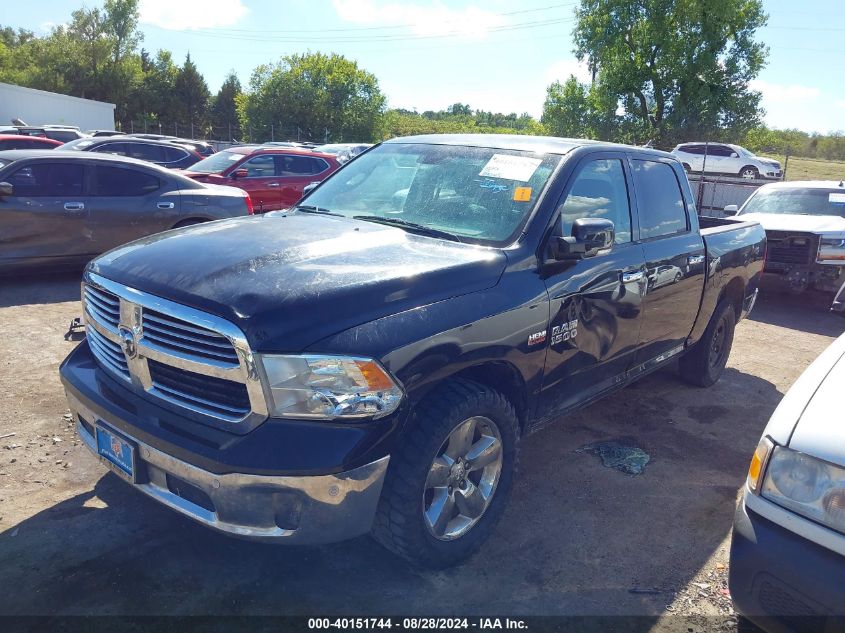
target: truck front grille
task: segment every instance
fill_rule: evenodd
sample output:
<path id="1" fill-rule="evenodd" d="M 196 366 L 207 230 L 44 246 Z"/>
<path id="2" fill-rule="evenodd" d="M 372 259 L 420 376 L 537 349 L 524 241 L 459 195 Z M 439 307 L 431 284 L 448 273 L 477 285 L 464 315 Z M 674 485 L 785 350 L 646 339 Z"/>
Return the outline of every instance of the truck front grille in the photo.
<path id="1" fill-rule="evenodd" d="M 817 237 L 811 234 L 792 233 L 777 231 L 767 231 L 767 254 L 766 259 L 767 263 L 806 265 L 812 262 L 818 249 Z"/>
<path id="2" fill-rule="evenodd" d="M 82 293 L 88 345 L 101 368 L 167 406 L 201 414 L 206 423 L 245 433 L 267 417 L 267 409 L 254 359 L 243 334 L 232 324 L 218 317 L 129 288 L 89 272 L 83 285 Z"/>

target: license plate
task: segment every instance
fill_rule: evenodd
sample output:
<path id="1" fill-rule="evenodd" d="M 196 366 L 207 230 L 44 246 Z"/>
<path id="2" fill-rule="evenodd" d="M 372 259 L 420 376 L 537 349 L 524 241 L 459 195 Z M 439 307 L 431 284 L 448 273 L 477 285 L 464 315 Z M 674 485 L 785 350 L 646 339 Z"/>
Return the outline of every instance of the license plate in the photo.
<path id="1" fill-rule="evenodd" d="M 135 479 L 135 445 L 122 437 L 112 430 L 98 425 L 96 431 L 97 450 L 100 457 L 115 473 L 134 483 Z"/>

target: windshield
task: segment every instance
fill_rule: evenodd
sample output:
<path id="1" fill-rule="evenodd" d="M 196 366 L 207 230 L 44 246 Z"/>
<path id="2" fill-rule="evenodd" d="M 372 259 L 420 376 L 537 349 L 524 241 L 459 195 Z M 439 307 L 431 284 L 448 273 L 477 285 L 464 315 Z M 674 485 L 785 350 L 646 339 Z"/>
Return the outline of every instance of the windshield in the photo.
<path id="1" fill-rule="evenodd" d="M 845 216 L 845 188 L 833 189 L 807 188 L 775 188 L 766 190 L 761 189 L 747 202 L 741 213 L 795 214 L 825 216 Z"/>
<path id="2" fill-rule="evenodd" d="M 511 241 L 522 227 L 561 157 L 508 150 L 445 145 L 407 144 L 389 143 L 362 155 L 324 183 L 304 200 L 305 206 L 350 217 L 366 215 L 412 223 L 485 244 L 502 245 Z"/>
<path id="3" fill-rule="evenodd" d="M 752 152 L 742 147 L 738 146 L 733 146 L 733 149 L 738 152 L 739 155 L 746 157 L 756 157 L 756 155 Z"/>
<path id="4" fill-rule="evenodd" d="M 65 150 L 83 150 L 96 142 L 96 140 L 91 138 L 80 138 L 67 142 L 62 145 L 58 147 L 58 149 Z"/>
<path id="5" fill-rule="evenodd" d="M 221 151 L 206 158 L 198 162 L 187 168 L 187 171 L 210 174 L 213 173 L 221 173 L 238 161 L 244 158 L 245 154 L 228 151 Z"/>

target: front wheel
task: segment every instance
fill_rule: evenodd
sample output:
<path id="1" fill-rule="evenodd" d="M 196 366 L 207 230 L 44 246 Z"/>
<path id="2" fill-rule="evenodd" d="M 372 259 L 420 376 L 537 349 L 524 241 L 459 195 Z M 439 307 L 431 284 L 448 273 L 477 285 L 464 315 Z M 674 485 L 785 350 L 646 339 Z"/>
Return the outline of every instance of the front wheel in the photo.
<path id="1" fill-rule="evenodd" d="M 391 458 L 372 534 L 384 546 L 416 566 L 440 569 L 461 562 L 477 550 L 491 534 L 505 507 L 516 469 L 518 442 L 518 420 L 513 406 L 502 394 L 472 381 L 456 380 L 441 386 L 417 406 L 418 412 Z"/>
<path id="2" fill-rule="evenodd" d="M 717 382 L 725 368 L 732 346 L 736 321 L 736 315 L 733 304 L 723 299 L 717 306 L 705 332 L 703 336 L 688 353 L 681 357 L 679 363 L 681 377 L 688 383 L 702 387 L 709 387 Z"/>
<path id="3" fill-rule="evenodd" d="M 742 168 L 739 173 L 739 177 L 746 179 L 759 179 L 760 175 L 759 171 L 753 166 L 747 166 Z"/>

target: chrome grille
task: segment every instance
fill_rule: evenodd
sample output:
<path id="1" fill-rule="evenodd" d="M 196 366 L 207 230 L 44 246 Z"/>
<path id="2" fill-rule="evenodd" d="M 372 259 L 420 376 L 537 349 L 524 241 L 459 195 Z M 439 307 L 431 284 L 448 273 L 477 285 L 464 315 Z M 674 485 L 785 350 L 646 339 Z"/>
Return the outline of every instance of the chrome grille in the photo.
<path id="1" fill-rule="evenodd" d="M 116 331 L 118 327 L 120 315 L 119 298 L 108 292 L 89 285 L 85 285 L 83 293 L 85 301 L 85 306 L 91 316 L 104 325 L 109 326 Z"/>
<path id="2" fill-rule="evenodd" d="M 107 338 L 93 328 L 88 328 L 87 333 L 88 341 L 93 353 L 100 363 L 110 369 L 124 379 L 129 380 L 130 376 L 127 360 L 120 345 Z"/>
<path id="3" fill-rule="evenodd" d="M 238 432 L 248 432 L 267 417 L 267 409 L 255 361 L 243 334 L 232 324 L 218 317 L 112 282 L 93 273 L 87 273 L 82 292 L 89 345 L 99 365 L 107 372 L 131 383 L 132 388 L 143 392 L 169 406 L 202 414 L 206 423 Z"/>
<path id="4" fill-rule="evenodd" d="M 237 354 L 231 342 L 225 336 L 207 329 L 194 326 L 152 310 L 145 310 L 143 314 L 143 338 L 159 348 L 185 355 L 235 366 L 239 363 Z"/>

